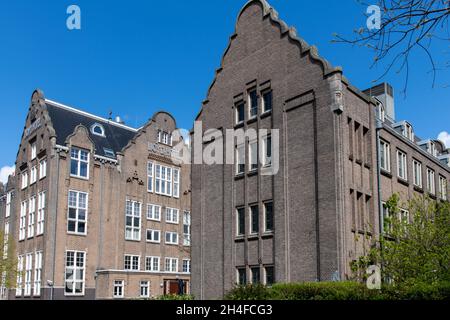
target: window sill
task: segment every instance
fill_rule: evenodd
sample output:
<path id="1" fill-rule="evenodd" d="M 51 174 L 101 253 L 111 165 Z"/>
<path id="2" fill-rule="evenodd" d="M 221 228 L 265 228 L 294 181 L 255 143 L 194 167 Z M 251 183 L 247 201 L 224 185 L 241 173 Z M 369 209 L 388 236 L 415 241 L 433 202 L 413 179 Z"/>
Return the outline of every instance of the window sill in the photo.
<path id="1" fill-rule="evenodd" d="M 258 169 L 253 169 L 255 170 L 251 170 L 247 175 L 249 177 L 258 175 Z"/>
<path id="2" fill-rule="evenodd" d="M 174 222 L 166 221 L 167 224 L 175 225 L 179 225 L 179 222 Z"/>
<path id="3" fill-rule="evenodd" d="M 424 191 L 423 187 L 415 185 L 414 186 L 414 190 L 421 193 L 424 193 Z"/>
<path id="4" fill-rule="evenodd" d="M 274 237 L 274 231 L 267 231 L 262 234 L 262 238 L 270 238 Z"/>
<path id="5" fill-rule="evenodd" d="M 402 185 L 408 186 L 410 185 L 408 181 L 403 178 L 399 177 L 397 178 L 399 179 L 397 179 L 399 183 L 404 184 Z"/>
<path id="6" fill-rule="evenodd" d="M 87 233 L 83 233 L 69 232 L 68 230 L 67 234 L 69 235 L 82 237 L 86 237 L 87 235 Z"/>
<path id="7" fill-rule="evenodd" d="M 355 162 L 360 165 L 362 166 L 363 162 L 362 160 L 358 159 L 357 158 Z"/>
<path id="8" fill-rule="evenodd" d="M 245 173 L 241 173 L 236 175 L 235 176 L 235 180 L 239 180 L 244 179 L 245 175 Z"/>
<path id="9" fill-rule="evenodd" d="M 245 237 L 244 235 L 240 235 L 235 237 L 235 242 L 243 242 L 245 241 Z"/>
<path id="10" fill-rule="evenodd" d="M 125 238 L 125 241 L 135 242 L 139 242 L 142 240 L 138 239 L 140 240 L 133 239 L 129 239 Z"/>
<path id="11" fill-rule="evenodd" d="M 372 166 L 370 166 L 372 165 L 368 163 L 364 163 L 364 166 L 365 168 L 370 170 Z"/>
<path id="12" fill-rule="evenodd" d="M 89 181 L 89 178 L 87 177 L 78 176 L 74 175 L 71 174 L 70 177 L 73 178 L 86 181 Z"/>
<path id="13" fill-rule="evenodd" d="M 272 115 L 272 110 L 268 110 L 268 111 L 263 112 L 260 117 L 262 119 L 266 118 Z"/>
<path id="14" fill-rule="evenodd" d="M 243 128 L 245 124 L 244 120 L 243 122 L 241 122 L 237 124 L 235 124 L 234 128 L 236 129 Z"/>
<path id="15" fill-rule="evenodd" d="M 257 233 L 253 233 L 248 236 L 248 240 L 257 240 L 259 239 L 259 235 Z"/>
<path id="16" fill-rule="evenodd" d="M 255 117 L 250 118 L 247 122 L 248 125 L 253 123 L 257 122 L 257 116 L 253 116 Z"/>
<path id="17" fill-rule="evenodd" d="M 161 221 L 161 219 L 155 219 L 147 218 L 147 221 L 158 222 L 160 223 Z"/>
<path id="18" fill-rule="evenodd" d="M 384 169 L 381 168 L 380 173 L 385 176 L 389 178 L 392 178 L 392 174 L 388 171 Z"/>
<path id="19" fill-rule="evenodd" d="M 437 200 L 437 196 L 433 194 L 428 192 L 428 195 L 431 199 L 436 200 Z"/>
<path id="20" fill-rule="evenodd" d="M 146 240 L 146 243 L 156 244 L 160 244 L 162 242 L 158 241 L 154 241 Z"/>

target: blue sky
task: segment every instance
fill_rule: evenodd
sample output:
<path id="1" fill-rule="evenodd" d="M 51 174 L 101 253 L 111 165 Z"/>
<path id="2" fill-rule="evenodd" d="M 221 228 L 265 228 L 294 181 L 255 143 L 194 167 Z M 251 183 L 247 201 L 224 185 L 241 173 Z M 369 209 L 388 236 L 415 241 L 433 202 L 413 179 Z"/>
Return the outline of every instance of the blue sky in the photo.
<path id="1" fill-rule="evenodd" d="M 131 0 L 125 1 L 79 0 L 66 1 L 62 0 L 14 0 L 0 9 L 0 88 L 2 109 L 0 168 L 14 164 L 32 90 L 40 87 L 48 98 L 106 117 L 109 111 L 122 116 L 130 126 L 140 126 L 156 111 L 164 109 L 174 114 L 181 128 L 190 128 L 204 98 L 234 27 L 236 16 L 246 0 L 211 0 L 169 1 Z M 332 1 L 271 0 L 270 2 L 288 24 L 297 28 L 298 34 L 309 43 L 317 46 L 321 55 L 333 64 L 342 66 L 345 74 L 353 84 L 362 89 L 368 88 L 382 71 L 382 65 L 377 69 L 369 69 L 373 57 L 368 50 L 330 42 L 333 33 L 349 35 L 353 30 L 366 25 L 365 8 L 354 0 Z M 438 74 L 436 89 L 431 88 L 431 76 L 423 53 L 413 54 L 408 94 L 406 98 L 400 94 L 405 79 L 394 72 L 384 79 L 397 89 L 397 118 L 411 120 L 418 136 L 435 138 L 443 131 L 450 132 L 450 89 L 442 86 L 450 83 L 448 70 Z M 72 4 L 79 5 L 82 13 L 82 30 L 70 32 L 66 27 L 66 8 Z M 440 44 L 433 47 L 435 54 L 440 55 L 449 50 L 448 44 Z"/>

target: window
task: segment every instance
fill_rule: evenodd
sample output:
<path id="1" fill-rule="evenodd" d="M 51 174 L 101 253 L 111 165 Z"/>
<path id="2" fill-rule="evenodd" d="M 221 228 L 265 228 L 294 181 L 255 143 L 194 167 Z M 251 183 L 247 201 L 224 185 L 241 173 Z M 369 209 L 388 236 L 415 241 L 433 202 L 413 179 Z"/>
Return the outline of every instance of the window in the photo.
<path id="1" fill-rule="evenodd" d="M 258 267 L 252 267 L 251 270 L 252 280 L 252 284 L 259 284 L 260 282 L 260 268 Z"/>
<path id="2" fill-rule="evenodd" d="M 244 174 L 245 172 L 245 145 L 241 145 L 236 147 L 236 175 Z"/>
<path id="3" fill-rule="evenodd" d="M 20 218 L 19 225 L 19 241 L 24 240 L 26 236 L 26 226 L 27 208 L 27 201 L 23 201 L 21 204 Z"/>
<path id="4" fill-rule="evenodd" d="M 429 141 L 427 144 L 427 151 L 434 156 L 437 157 L 438 154 L 437 149 L 435 143 L 433 141 Z"/>
<path id="5" fill-rule="evenodd" d="M 253 142 L 249 142 L 249 171 L 256 171 L 258 168 L 258 145 L 257 141 L 251 141 Z"/>
<path id="6" fill-rule="evenodd" d="M 72 233 L 86 235 L 87 231 L 87 226 L 86 228 L 87 221 L 88 199 L 88 194 L 86 193 L 75 191 L 69 191 L 68 202 L 68 221 L 67 232 Z"/>
<path id="7" fill-rule="evenodd" d="M 160 230 L 154 230 L 148 229 L 146 232 L 146 238 L 147 242 L 160 243 Z"/>
<path id="8" fill-rule="evenodd" d="M 265 227 L 265 231 L 267 232 L 271 232 L 274 230 L 274 226 L 273 207 L 273 202 L 268 202 L 264 204 L 264 209 Z"/>
<path id="9" fill-rule="evenodd" d="M 147 204 L 147 218 L 148 220 L 159 221 L 161 220 L 161 206 L 152 204 Z"/>
<path id="10" fill-rule="evenodd" d="M 237 223 L 237 236 L 243 236 L 245 233 L 245 210 L 244 208 L 240 208 L 235 211 L 237 211 L 236 215 Z"/>
<path id="11" fill-rule="evenodd" d="M 149 281 L 140 281 L 140 297 L 144 298 L 148 298 L 150 296 L 149 287 Z"/>
<path id="12" fill-rule="evenodd" d="M 39 179 L 42 179 L 46 177 L 47 169 L 47 160 L 45 159 L 43 160 L 41 160 L 39 164 Z"/>
<path id="13" fill-rule="evenodd" d="M 124 296 L 124 281 L 122 280 L 115 280 L 113 286 L 113 297 L 116 298 L 123 298 Z"/>
<path id="14" fill-rule="evenodd" d="M 167 244 L 178 245 L 178 234 L 175 232 L 166 232 L 165 235 L 165 243 Z"/>
<path id="15" fill-rule="evenodd" d="M 28 184 L 28 172 L 23 172 L 21 176 L 22 177 L 21 182 L 21 186 L 22 190 L 27 188 Z"/>
<path id="16" fill-rule="evenodd" d="M 180 186 L 180 170 L 178 169 L 173 169 L 173 197 L 178 198 L 179 198 Z"/>
<path id="17" fill-rule="evenodd" d="M 422 165 L 419 161 L 415 160 L 413 160 L 413 171 L 414 185 L 418 187 L 422 188 Z"/>
<path id="18" fill-rule="evenodd" d="M 27 237 L 30 238 L 34 236 L 35 215 L 36 201 L 36 197 L 34 196 L 29 199 L 29 209 L 28 224 L 28 228 Z"/>
<path id="19" fill-rule="evenodd" d="M 45 209 L 46 193 L 42 192 L 38 194 L 38 207 L 37 220 L 37 224 L 36 235 L 42 235 L 44 232 L 45 218 Z"/>
<path id="20" fill-rule="evenodd" d="M 140 256 L 130 255 L 125 255 L 124 264 L 124 270 L 131 271 L 139 271 L 140 269 Z"/>
<path id="21" fill-rule="evenodd" d="M 76 148 L 72 148 L 71 153 L 71 176 L 88 179 L 89 175 L 89 152 Z"/>
<path id="22" fill-rule="evenodd" d="M 413 129 L 411 125 L 407 123 L 405 123 L 402 127 L 402 135 L 408 139 L 408 140 L 413 141 L 414 141 L 414 134 Z"/>
<path id="23" fill-rule="evenodd" d="M 115 158 L 115 154 L 113 150 L 108 148 L 103 148 L 104 153 L 106 157 L 111 158 Z"/>
<path id="24" fill-rule="evenodd" d="M 184 259 L 183 262 L 183 271 L 181 272 L 186 273 L 191 273 L 191 261 L 187 259 Z"/>
<path id="25" fill-rule="evenodd" d="M 272 109 L 273 99 L 273 95 L 271 90 L 265 92 L 264 91 L 262 95 L 263 97 L 263 101 L 262 99 L 263 107 L 262 106 L 263 113 L 268 112 L 270 112 Z"/>
<path id="26" fill-rule="evenodd" d="M 155 193 L 168 196 L 172 196 L 172 170 L 171 168 L 160 165 L 155 165 Z"/>
<path id="27" fill-rule="evenodd" d="M 254 206 L 250 206 L 250 227 L 251 225 L 250 233 L 253 234 L 257 234 L 259 231 L 259 209 L 257 205 L 252 205 Z"/>
<path id="28" fill-rule="evenodd" d="M 256 90 L 253 90 L 248 93 L 249 117 L 249 119 L 255 118 L 258 114 L 258 98 Z"/>
<path id="29" fill-rule="evenodd" d="M 34 288 L 33 295 L 36 296 L 40 296 L 41 292 L 41 288 L 42 268 L 42 253 L 41 251 L 35 253 L 35 257 L 34 274 Z"/>
<path id="30" fill-rule="evenodd" d="M 272 140 L 271 136 L 267 136 L 263 138 L 262 149 L 262 156 L 263 154 L 262 164 L 264 167 L 268 167 L 272 165 Z"/>
<path id="31" fill-rule="evenodd" d="M 37 178 L 37 167 L 35 166 L 33 166 L 30 171 L 30 185 L 34 184 L 35 182 L 36 184 Z"/>
<path id="32" fill-rule="evenodd" d="M 385 120 L 386 112 L 385 114 L 385 109 L 383 105 L 384 104 L 379 103 L 377 108 L 378 110 L 378 117 L 380 121 L 384 122 Z"/>
<path id="33" fill-rule="evenodd" d="M 37 146 L 36 142 L 33 142 L 31 145 L 31 160 L 34 160 L 36 158 L 37 154 Z"/>
<path id="34" fill-rule="evenodd" d="M 32 254 L 28 254 L 26 255 L 25 270 L 25 278 L 24 295 L 26 296 L 30 296 L 31 294 L 31 287 L 32 267 Z"/>
<path id="35" fill-rule="evenodd" d="M 402 223 L 409 224 L 410 220 L 409 211 L 404 209 L 400 209 L 400 218 Z"/>
<path id="36" fill-rule="evenodd" d="M 404 180 L 407 180 L 407 155 L 401 151 L 397 150 L 397 173 L 398 177 Z"/>
<path id="37" fill-rule="evenodd" d="M 272 266 L 268 266 L 264 268 L 265 278 L 265 282 L 264 284 L 269 286 L 273 284 L 274 282 L 274 267 Z"/>
<path id="38" fill-rule="evenodd" d="M 161 143 L 172 146 L 172 135 L 169 133 L 159 130 L 158 133 L 158 142 Z"/>
<path id="39" fill-rule="evenodd" d="M 382 207 L 384 224 L 383 228 L 385 233 L 388 234 L 392 233 L 392 224 L 391 220 L 392 218 L 388 207 L 386 203 L 382 203 Z"/>
<path id="40" fill-rule="evenodd" d="M 105 136 L 105 131 L 102 125 L 95 123 L 96 124 L 92 125 L 91 130 L 92 134 L 103 137 Z"/>
<path id="41" fill-rule="evenodd" d="M 20 296 L 22 295 L 23 283 L 24 258 L 23 254 L 18 256 L 17 277 L 16 292 L 16 296 Z"/>
<path id="42" fill-rule="evenodd" d="M 166 272 L 170 272 L 174 273 L 178 272 L 178 259 L 176 258 L 165 258 L 165 270 Z"/>
<path id="43" fill-rule="evenodd" d="M 186 246 L 190 246 L 191 240 L 191 216 L 189 211 L 185 211 L 183 215 L 183 245 Z"/>
<path id="44" fill-rule="evenodd" d="M 147 175 L 148 179 L 147 180 L 148 192 L 153 192 L 153 186 L 154 180 L 153 182 L 154 172 L 154 167 L 153 162 L 148 162 L 147 167 Z"/>
<path id="45" fill-rule="evenodd" d="M 5 216 L 6 218 L 10 216 L 11 211 L 11 207 L 12 193 L 10 192 L 7 193 L 6 202 L 6 207 Z"/>
<path id="46" fill-rule="evenodd" d="M 243 102 L 242 102 L 235 106 L 236 114 L 236 124 L 240 124 L 244 122 L 245 118 L 244 113 L 245 115 L 244 109 L 245 111 L 245 106 Z"/>
<path id="47" fill-rule="evenodd" d="M 157 272 L 161 271 L 160 270 L 160 257 L 146 257 L 146 271 Z"/>
<path id="48" fill-rule="evenodd" d="M 9 222 L 5 222 L 4 229 L 4 235 L 3 252 L 3 259 L 5 260 L 8 258 L 9 244 L 10 239 L 9 238 L 10 231 Z M 2 245 L 1 243 L 0 245 Z"/>
<path id="49" fill-rule="evenodd" d="M 85 283 L 85 265 L 86 253 L 78 251 L 66 251 L 66 257 L 65 280 L 65 295 L 84 295 Z"/>
<path id="50" fill-rule="evenodd" d="M 435 181 L 435 173 L 433 169 L 427 168 L 427 189 L 430 194 L 434 195 L 436 194 Z"/>
<path id="51" fill-rule="evenodd" d="M 439 179 L 439 195 L 440 199 L 445 200 L 447 200 L 447 180 L 442 176 L 440 176 Z"/>
<path id="52" fill-rule="evenodd" d="M 386 142 L 382 140 L 380 142 L 380 168 L 388 172 L 391 172 L 390 155 L 390 147 L 389 143 Z"/>
<path id="53" fill-rule="evenodd" d="M 177 209 L 167 207 L 166 210 L 166 222 L 169 223 L 174 224 L 178 224 L 179 220 L 179 210 Z"/>
<path id="54" fill-rule="evenodd" d="M 237 284 L 240 285 L 246 285 L 247 283 L 246 268 L 237 268 Z"/>
<path id="55" fill-rule="evenodd" d="M 141 237 L 141 203 L 135 201 L 127 200 L 126 203 L 126 217 L 125 236 L 125 240 L 140 241 Z"/>

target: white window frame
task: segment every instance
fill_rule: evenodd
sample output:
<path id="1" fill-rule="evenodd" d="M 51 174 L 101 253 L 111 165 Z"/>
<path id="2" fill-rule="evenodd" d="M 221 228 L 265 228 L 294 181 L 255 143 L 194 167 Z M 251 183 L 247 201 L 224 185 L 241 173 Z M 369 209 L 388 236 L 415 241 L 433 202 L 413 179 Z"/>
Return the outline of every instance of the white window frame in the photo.
<path id="1" fill-rule="evenodd" d="M 10 229 L 10 225 L 9 221 L 6 221 L 4 224 L 4 234 L 3 253 L 3 258 L 5 261 L 8 257 L 9 245 L 10 238 L 9 240 Z"/>
<path id="2" fill-rule="evenodd" d="M 235 151 L 235 164 L 236 170 L 235 174 L 237 175 L 241 175 L 245 174 L 245 145 L 243 144 L 236 146 Z M 241 169 L 241 166 L 243 170 L 239 170 Z"/>
<path id="3" fill-rule="evenodd" d="M 34 141 L 31 145 L 30 159 L 31 161 L 35 159 L 37 156 L 37 143 L 35 142 Z"/>
<path id="4" fill-rule="evenodd" d="M 191 244 L 191 215 L 189 211 L 184 211 L 183 216 L 183 245 L 186 246 L 190 246 Z M 186 229 L 185 229 L 186 227 L 188 231 L 186 234 Z"/>
<path id="5" fill-rule="evenodd" d="M 89 202 L 89 194 L 84 192 L 73 190 L 69 190 L 68 197 L 67 225 L 67 234 L 83 235 L 87 235 L 87 230 Z M 84 195 L 86 199 L 85 207 L 80 207 L 80 199 L 81 195 Z M 75 231 L 69 231 L 69 222 L 71 221 L 75 222 Z M 79 232 L 79 224 L 84 222 L 85 227 L 83 232 Z M 75 206 L 71 205 L 71 194 L 75 194 Z M 75 209 L 75 218 L 70 218 L 70 209 Z M 80 218 L 80 210 L 85 210 L 85 216 L 84 220 Z"/>
<path id="6" fill-rule="evenodd" d="M 402 151 L 398 150 L 397 151 L 397 176 L 402 179 L 406 181 L 408 180 L 407 155 L 407 154 Z M 403 169 L 403 172 L 401 172 L 401 169 Z"/>
<path id="7" fill-rule="evenodd" d="M 167 207 L 165 209 L 165 219 L 166 223 L 173 224 L 179 224 L 179 209 Z"/>
<path id="8" fill-rule="evenodd" d="M 44 234 L 45 222 L 45 215 L 46 197 L 46 193 L 45 191 L 38 193 L 38 206 L 37 219 L 37 223 L 36 236 L 38 236 Z"/>
<path id="9" fill-rule="evenodd" d="M 180 196 L 180 176 L 181 172 L 180 169 L 176 168 L 173 168 L 172 172 L 173 184 L 173 197 L 175 198 L 179 198 Z"/>
<path id="10" fill-rule="evenodd" d="M 125 282 L 124 280 L 114 280 L 113 283 L 113 298 L 118 299 L 124 298 Z M 117 292 L 120 292 L 120 294 L 115 293 Z M 118 289 L 117 291 L 115 290 Z"/>
<path id="11" fill-rule="evenodd" d="M 87 180 L 89 179 L 90 170 L 90 152 L 86 150 L 80 148 L 74 147 L 72 147 L 70 151 L 70 176 L 73 177 L 82 179 Z M 72 161 L 76 161 L 77 163 L 77 170 L 76 174 L 71 172 L 71 167 Z M 87 171 L 86 169 L 86 176 L 82 176 L 81 173 L 81 163 L 86 164 Z M 83 152 L 86 153 L 86 159 L 82 159 L 81 155 L 82 155 Z M 76 157 L 74 157 L 73 152 L 76 151 Z"/>
<path id="12" fill-rule="evenodd" d="M 430 194 L 435 195 L 436 195 L 436 184 L 435 171 L 429 168 L 427 168 L 427 189 Z"/>
<path id="13" fill-rule="evenodd" d="M 19 255 L 18 258 L 17 272 L 16 291 L 16 296 L 21 296 L 23 291 L 23 280 L 24 260 L 24 255 Z"/>
<path id="14" fill-rule="evenodd" d="M 391 167 L 390 148 L 390 144 L 387 142 L 383 140 L 380 140 L 380 167 L 387 172 L 391 172 Z M 383 159 L 381 155 L 382 154 L 384 154 L 384 162 L 383 164 Z"/>
<path id="15" fill-rule="evenodd" d="M 178 245 L 179 243 L 179 237 L 177 232 L 166 231 L 165 234 L 165 244 L 170 245 Z M 169 236 L 169 241 L 168 239 Z"/>
<path id="16" fill-rule="evenodd" d="M 21 189 L 23 190 L 27 188 L 28 186 L 28 172 L 26 171 L 21 174 Z"/>
<path id="17" fill-rule="evenodd" d="M 46 177 L 47 171 L 47 159 L 44 159 L 39 162 L 39 180 L 40 180 Z"/>
<path id="18" fill-rule="evenodd" d="M 246 233 L 245 227 L 246 229 L 245 222 L 245 216 L 246 212 L 245 207 L 238 207 L 240 208 L 236 208 L 236 235 L 237 237 L 241 237 L 245 236 L 245 231 Z M 240 231 L 240 212 L 242 209 L 242 214 L 244 218 L 244 224 L 243 229 L 241 234 Z"/>
<path id="19" fill-rule="evenodd" d="M 262 166 L 265 167 L 270 167 L 272 164 L 272 154 L 273 150 L 272 145 L 272 139 L 271 135 L 267 135 L 262 138 L 262 144 L 260 152 L 260 154 L 262 161 Z M 269 158 L 267 151 L 268 151 L 269 139 L 271 147 L 270 149 L 271 151 L 271 155 Z"/>
<path id="20" fill-rule="evenodd" d="M 160 222 L 161 220 L 161 215 L 162 207 L 159 205 L 149 203 L 148 205 L 147 203 L 147 220 L 155 221 Z"/>
<path id="21" fill-rule="evenodd" d="M 189 259 L 183 259 L 182 262 L 182 273 L 187 274 L 191 274 L 191 260 Z"/>
<path id="22" fill-rule="evenodd" d="M 28 201 L 26 200 L 21 202 L 20 220 L 19 223 L 19 241 L 25 240 L 26 236 L 27 226 L 27 205 Z"/>
<path id="23" fill-rule="evenodd" d="M 7 219 L 10 216 L 11 212 L 12 193 L 13 192 L 8 192 L 6 197 L 6 201 L 5 216 Z"/>
<path id="24" fill-rule="evenodd" d="M 160 272 L 160 264 L 161 258 L 156 256 L 146 256 L 145 267 L 145 271 L 152 272 Z M 157 266 L 157 268 L 154 267 Z M 151 268 L 148 268 L 149 267 Z"/>
<path id="25" fill-rule="evenodd" d="M 29 239 L 33 237 L 34 237 L 35 226 L 36 206 L 36 196 L 32 196 L 29 200 L 28 213 L 28 219 L 27 238 Z"/>
<path id="26" fill-rule="evenodd" d="M 248 150 L 249 154 L 249 159 L 248 168 L 249 172 L 254 172 L 258 170 L 258 141 L 256 140 L 252 141 L 249 141 L 249 146 Z"/>
<path id="27" fill-rule="evenodd" d="M 258 114 L 258 93 L 256 89 L 256 88 L 249 90 L 247 95 L 248 97 L 248 116 L 249 120 L 257 118 Z M 253 92 L 256 94 L 256 114 L 252 116 L 252 111 L 255 109 L 252 107 L 252 103 L 253 101 L 251 96 Z"/>
<path id="28" fill-rule="evenodd" d="M 400 214 L 399 216 L 400 222 L 403 222 L 405 219 L 408 225 L 410 222 L 410 215 L 409 210 L 404 209 L 400 209 Z"/>
<path id="29" fill-rule="evenodd" d="M 34 275 L 34 284 L 33 295 L 35 296 L 39 296 L 41 295 L 41 291 L 42 271 L 42 258 L 43 252 L 41 251 L 36 251 L 35 254 Z"/>
<path id="30" fill-rule="evenodd" d="M 235 124 L 238 125 L 239 125 L 245 122 L 245 104 L 242 102 L 241 102 L 235 105 Z M 244 109 L 242 110 L 244 117 L 244 119 L 243 120 L 239 120 L 239 110 L 240 108 Z"/>
<path id="31" fill-rule="evenodd" d="M 91 126 L 91 132 L 94 136 L 95 135 L 102 137 L 105 137 L 105 130 L 103 126 L 104 125 L 98 124 L 100 123 L 96 123 Z M 102 133 L 95 132 L 96 127 L 97 128 L 100 128 L 101 132 Z"/>
<path id="32" fill-rule="evenodd" d="M 125 239 L 128 241 L 141 241 L 141 235 L 142 217 L 141 213 L 142 209 L 142 203 L 140 202 L 127 199 L 126 201 L 125 218 Z M 132 224 L 128 226 L 126 221 L 128 217 L 131 217 Z M 139 220 L 139 224 L 137 227 L 135 224 L 135 220 L 137 217 Z M 129 212 L 129 208 L 131 208 L 131 212 Z M 136 231 L 138 236 L 136 238 Z M 138 213 L 136 207 L 138 207 Z"/>
<path id="33" fill-rule="evenodd" d="M 85 294 L 86 274 L 85 276 L 86 270 L 86 266 L 87 256 L 85 251 L 66 250 L 65 255 L 65 264 L 64 287 L 64 292 L 65 296 L 84 296 Z M 66 282 L 73 282 L 73 287 L 72 292 L 66 292 Z M 73 252 L 73 265 L 68 266 L 68 254 Z M 81 282 L 82 286 L 82 292 L 79 293 L 75 292 L 76 284 Z M 83 258 L 83 266 L 81 267 L 77 265 L 78 261 L 77 260 L 80 253 Z M 68 279 L 68 270 L 73 270 L 73 279 Z M 82 279 L 79 279 L 76 277 L 78 273 L 77 271 L 81 271 Z"/>
<path id="34" fill-rule="evenodd" d="M 148 192 L 153 193 L 154 189 L 154 172 L 155 164 L 151 161 L 150 160 L 147 164 L 147 188 Z"/>
<path id="35" fill-rule="evenodd" d="M 275 228 L 274 221 L 275 221 L 274 214 L 274 206 L 273 201 L 267 201 L 263 203 L 263 218 L 264 224 L 263 229 L 265 233 L 270 233 L 274 232 L 274 226 Z M 267 229 L 267 205 L 270 204 L 272 205 L 272 229 Z"/>
<path id="36" fill-rule="evenodd" d="M 413 141 L 414 141 L 414 133 L 413 129 L 411 125 L 405 122 L 402 128 L 402 135 L 408 139 L 408 140 Z"/>
<path id="37" fill-rule="evenodd" d="M 143 298 L 149 298 L 150 296 L 150 281 L 146 280 L 142 281 L 140 281 L 140 297 Z"/>
<path id="38" fill-rule="evenodd" d="M 24 292 L 24 296 L 28 297 L 31 296 L 32 290 L 32 281 L 33 261 L 33 256 L 31 253 L 27 253 L 29 254 L 26 254 L 25 263 L 25 279 Z"/>
<path id="39" fill-rule="evenodd" d="M 157 194 L 171 197 L 172 195 L 172 168 L 170 167 L 164 166 L 160 164 L 156 164 L 155 167 L 155 193 Z"/>
<path id="40" fill-rule="evenodd" d="M 138 255 L 125 254 L 124 257 L 124 270 L 127 271 L 140 271 L 140 258 L 142 258 Z M 129 267 L 127 267 L 127 258 L 129 258 Z M 137 265 L 136 262 L 136 260 L 137 261 Z M 137 257 L 137 260 L 136 259 Z"/>
<path id="41" fill-rule="evenodd" d="M 161 231 L 159 230 L 151 229 L 147 229 L 146 232 L 146 242 L 151 243 L 160 243 L 161 241 Z M 155 234 L 158 234 L 158 240 L 154 240 L 155 238 Z M 151 237 L 150 241 L 148 238 L 148 237 L 150 231 Z"/>
<path id="42" fill-rule="evenodd" d="M 447 192 L 447 179 L 444 177 L 440 175 L 439 176 L 439 195 L 440 199 L 446 201 L 448 197 Z"/>
<path id="43" fill-rule="evenodd" d="M 260 222 L 259 215 L 259 205 L 255 204 L 254 205 L 250 205 L 249 208 L 248 213 L 249 211 L 249 234 L 252 235 L 256 235 L 258 234 L 260 230 L 260 225 L 259 227 Z M 256 231 L 253 230 L 253 212 L 252 208 L 255 208 L 255 206 L 257 210 L 258 222 L 258 230 Z"/>
<path id="44" fill-rule="evenodd" d="M 414 185 L 421 188 L 423 187 L 422 172 L 422 163 L 417 160 L 413 159 L 413 181 Z"/>
<path id="45" fill-rule="evenodd" d="M 30 186 L 37 182 L 37 166 L 33 166 L 30 171 Z"/>
<path id="46" fill-rule="evenodd" d="M 261 94 L 262 112 L 263 114 L 272 112 L 273 106 L 273 91 L 270 89 L 263 91 Z M 271 96 L 271 109 L 266 109 L 266 105 L 265 98 L 267 94 L 270 94 Z"/>
<path id="47" fill-rule="evenodd" d="M 168 273 L 178 273 L 178 258 L 170 257 L 166 257 L 165 260 L 165 272 Z M 168 267 L 169 265 L 169 269 Z"/>

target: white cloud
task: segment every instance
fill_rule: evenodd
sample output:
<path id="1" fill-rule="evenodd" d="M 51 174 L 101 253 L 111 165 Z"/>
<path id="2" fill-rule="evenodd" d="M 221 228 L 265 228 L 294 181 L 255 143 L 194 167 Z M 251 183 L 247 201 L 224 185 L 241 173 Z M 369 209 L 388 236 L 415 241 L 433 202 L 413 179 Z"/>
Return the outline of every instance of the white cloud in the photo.
<path id="1" fill-rule="evenodd" d="M 446 132 L 443 132 L 439 134 L 438 139 L 443 142 L 446 146 L 448 148 L 450 148 L 450 133 Z"/>
<path id="2" fill-rule="evenodd" d="M 13 174 L 15 170 L 15 167 L 13 167 L 5 166 L 0 169 L 0 182 L 3 182 L 1 183 L 5 184 L 9 181 L 8 180 L 9 175 Z"/>

